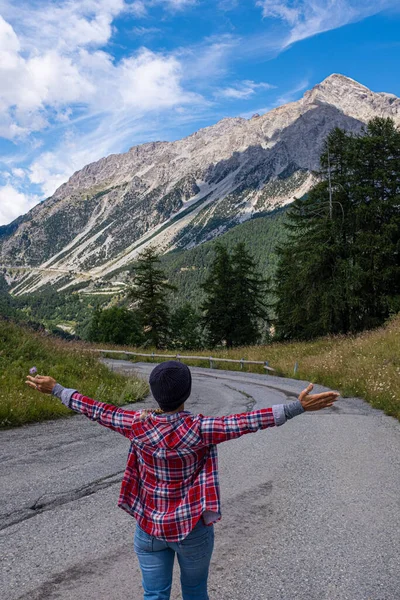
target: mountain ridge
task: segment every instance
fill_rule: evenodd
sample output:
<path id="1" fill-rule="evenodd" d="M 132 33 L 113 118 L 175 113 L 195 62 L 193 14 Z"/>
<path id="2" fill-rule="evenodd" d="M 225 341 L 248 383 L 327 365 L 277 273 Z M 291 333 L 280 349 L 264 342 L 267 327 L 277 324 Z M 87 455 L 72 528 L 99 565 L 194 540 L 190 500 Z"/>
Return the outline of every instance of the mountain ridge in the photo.
<path id="1" fill-rule="evenodd" d="M 53 273 L 8 274 L 13 293 L 19 294 L 34 291 L 49 283 L 60 289 L 65 289 L 82 281 L 82 272 L 87 273 L 87 278 L 98 282 L 131 262 L 148 243 L 155 243 L 162 252 L 177 248 L 189 248 L 210 239 L 257 214 L 281 207 L 307 192 L 315 181 L 314 171 L 318 169 L 319 157 L 323 142 L 330 130 L 336 126 L 358 133 L 369 119 L 375 116 L 391 117 L 400 125 L 400 98 L 384 92 L 375 93 L 356 81 L 339 74 L 332 74 L 303 95 L 301 99 L 276 108 L 262 115 L 249 119 L 238 117 L 227 118 L 173 142 L 151 142 L 130 148 L 127 153 L 110 155 L 86 166 L 72 175 L 53 195 L 21 218 L 17 227 L 7 226 L 11 234 L 0 237 L 0 264 L 5 265 L 40 267 L 44 271 L 54 269 Z"/>

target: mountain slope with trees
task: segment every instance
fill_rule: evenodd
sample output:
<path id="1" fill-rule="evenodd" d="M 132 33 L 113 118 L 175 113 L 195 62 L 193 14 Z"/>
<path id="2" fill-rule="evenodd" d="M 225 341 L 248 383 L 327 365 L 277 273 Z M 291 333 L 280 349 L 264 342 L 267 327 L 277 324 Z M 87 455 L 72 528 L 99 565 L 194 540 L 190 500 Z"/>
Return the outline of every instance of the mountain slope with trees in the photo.
<path id="1" fill-rule="evenodd" d="M 215 248 L 219 241 L 231 252 L 238 243 L 243 243 L 254 259 L 261 276 L 266 279 L 273 279 L 278 260 L 275 248 L 286 238 L 287 233 L 284 227 L 287 209 L 282 209 L 262 217 L 255 218 L 237 226 L 214 240 L 207 242 L 188 250 L 180 250 L 168 253 L 160 257 L 162 267 L 170 282 L 178 288 L 179 294 L 171 298 L 172 306 L 180 306 L 186 302 L 191 303 L 194 307 L 198 308 L 204 299 L 204 294 L 201 288 L 211 264 L 215 253 Z"/>

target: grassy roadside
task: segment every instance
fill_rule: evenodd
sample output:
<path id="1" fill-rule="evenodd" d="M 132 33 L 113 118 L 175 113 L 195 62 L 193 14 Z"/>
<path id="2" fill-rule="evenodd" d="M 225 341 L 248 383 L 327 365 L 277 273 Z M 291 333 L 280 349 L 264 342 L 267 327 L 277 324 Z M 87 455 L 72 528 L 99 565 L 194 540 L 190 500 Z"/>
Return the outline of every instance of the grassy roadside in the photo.
<path id="1" fill-rule="evenodd" d="M 326 337 L 310 342 L 282 343 L 234 349 L 206 350 L 183 353 L 204 356 L 204 361 L 188 361 L 189 365 L 209 367 L 209 355 L 225 358 L 268 361 L 278 375 L 293 377 L 294 364 L 298 362 L 297 378 L 311 381 L 339 390 L 343 395 L 362 397 L 374 407 L 381 409 L 400 420 L 400 315 L 381 328 L 355 336 Z M 91 346 L 83 343 L 70 343 L 55 339 L 0 319 L 0 429 L 74 414 L 53 398 L 38 394 L 25 386 L 24 381 L 30 367 L 36 365 L 40 374 L 49 374 L 65 386 L 78 388 L 89 396 L 118 405 L 136 401 L 144 397 L 149 388 L 141 379 L 125 378 L 112 372 L 98 362 L 98 354 L 88 352 Z M 240 370 L 240 365 L 229 363 L 214 363 L 217 368 Z M 263 366 L 245 365 L 244 371 L 265 373 Z M 143 352 L 143 349 L 120 348 L 126 350 Z M 116 351 L 116 346 L 106 346 Z M 165 351 L 166 355 L 176 351 Z"/>
<path id="2" fill-rule="evenodd" d="M 340 391 L 342 395 L 362 397 L 373 406 L 400 420 L 400 314 L 381 328 L 355 336 L 344 336 L 328 337 L 309 342 L 283 343 L 276 343 L 264 346 L 256 346 L 229 350 L 223 349 L 180 353 L 205 356 L 204 361 L 186 361 L 188 365 L 208 367 L 209 363 L 206 357 L 210 356 L 227 358 L 268 361 L 270 366 L 276 369 L 278 375 L 294 377 L 294 364 L 298 362 L 297 378 L 314 382 Z M 241 366 L 230 363 L 214 363 L 218 368 L 236 370 Z M 245 365 L 244 370 L 252 372 L 265 372 L 262 366 Z M 154 349 L 146 349 L 145 352 L 152 352 Z M 164 354 L 174 354 L 170 350 Z"/>
<path id="3" fill-rule="evenodd" d="M 51 375 L 64 386 L 78 389 L 90 397 L 117 405 L 121 405 L 142 399 L 148 392 L 148 384 L 138 378 L 127 378 L 112 372 L 98 362 L 98 357 L 86 351 L 85 344 L 68 343 L 22 327 L 13 323 L 0 319 L 0 428 L 14 427 L 25 424 L 47 420 L 74 414 L 56 399 L 36 392 L 25 385 L 25 378 L 31 366 L 36 366 L 40 374 Z"/>

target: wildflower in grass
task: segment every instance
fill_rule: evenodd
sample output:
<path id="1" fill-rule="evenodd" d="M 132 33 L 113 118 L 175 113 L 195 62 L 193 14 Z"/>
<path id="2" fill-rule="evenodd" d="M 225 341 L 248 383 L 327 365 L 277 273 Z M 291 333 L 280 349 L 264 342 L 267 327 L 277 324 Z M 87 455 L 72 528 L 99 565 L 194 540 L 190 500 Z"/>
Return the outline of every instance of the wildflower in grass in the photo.
<path id="1" fill-rule="evenodd" d="M 31 376 L 35 376 L 37 373 L 37 369 L 34 365 L 33 367 L 29 369 L 29 372 Z"/>

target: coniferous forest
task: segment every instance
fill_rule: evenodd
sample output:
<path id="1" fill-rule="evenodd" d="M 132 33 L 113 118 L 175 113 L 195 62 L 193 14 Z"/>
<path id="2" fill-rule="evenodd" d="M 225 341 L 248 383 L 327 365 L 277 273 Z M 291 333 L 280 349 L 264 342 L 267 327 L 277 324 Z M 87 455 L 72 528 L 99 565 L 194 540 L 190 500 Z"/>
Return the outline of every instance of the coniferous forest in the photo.
<path id="1" fill-rule="evenodd" d="M 1 313 L 21 320 L 55 323 L 58 318 L 77 323 L 75 330 L 78 336 L 91 341 L 165 348 L 190 349 L 223 345 L 233 347 L 267 342 L 272 338 L 279 340 L 306 340 L 329 334 L 354 333 L 379 326 L 392 315 L 400 312 L 400 133 L 391 119 L 375 118 L 357 135 L 335 128 L 327 137 L 321 158 L 321 170 L 316 176 L 318 182 L 306 196 L 296 200 L 287 209 L 238 225 L 217 239 L 189 250 L 175 252 L 159 257 L 155 248 L 147 248 L 131 268 L 128 292 L 122 297 L 112 298 L 58 293 L 50 289 L 41 294 L 11 298 L 3 285 L 0 291 Z"/>
<path id="2" fill-rule="evenodd" d="M 322 181 L 312 189 L 306 199 L 296 200 L 289 211 L 287 225 L 288 237 L 278 250 L 279 261 L 276 276 L 276 325 L 278 337 L 286 339 L 308 339 L 328 334 L 353 333 L 376 327 L 400 310 L 400 133 L 391 119 L 374 118 L 362 134 L 355 136 L 337 129 L 328 136 L 321 159 Z"/>

